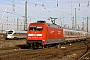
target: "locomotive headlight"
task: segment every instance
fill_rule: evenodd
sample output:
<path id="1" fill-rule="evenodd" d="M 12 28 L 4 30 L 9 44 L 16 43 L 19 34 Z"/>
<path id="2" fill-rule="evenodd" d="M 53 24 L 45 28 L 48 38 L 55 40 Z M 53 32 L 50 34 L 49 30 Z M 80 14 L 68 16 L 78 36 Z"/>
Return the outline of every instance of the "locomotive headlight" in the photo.
<path id="1" fill-rule="evenodd" d="M 43 41 L 45 41 L 44 39 Z"/>

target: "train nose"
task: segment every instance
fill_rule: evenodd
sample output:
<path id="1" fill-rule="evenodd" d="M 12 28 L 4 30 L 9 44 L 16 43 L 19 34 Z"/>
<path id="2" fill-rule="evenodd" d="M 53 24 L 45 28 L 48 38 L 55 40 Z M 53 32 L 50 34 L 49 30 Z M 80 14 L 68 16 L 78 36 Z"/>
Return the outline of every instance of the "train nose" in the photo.
<path id="1" fill-rule="evenodd" d="M 7 35 L 7 38 L 11 38 L 11 35 Z"/>
<path id="2" fill-rule="evenodd" d="M 42 40 L 42 34 L 28 34 L 28 38 L 26 39 L 31 40 Z"/>

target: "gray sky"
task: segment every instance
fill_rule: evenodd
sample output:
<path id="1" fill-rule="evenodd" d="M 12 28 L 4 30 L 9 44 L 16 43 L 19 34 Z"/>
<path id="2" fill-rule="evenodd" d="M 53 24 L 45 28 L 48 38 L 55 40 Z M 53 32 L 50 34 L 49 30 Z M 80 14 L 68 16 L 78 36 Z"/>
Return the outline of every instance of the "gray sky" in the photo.
<path id="1" fill-rule="evenodd" d="M 68 27 L 72 27 L 72 17 L 75 17 L 75 7 L 76 9 L 76 18 L 77 26 L 78 24 L 81 28 L 82 26 L 82 22 L 84 22 L 85 27 L 86 25 L 86 18 L 89 17 L 89 23 L 90 21 L 90 0 L 27 0 L 28 2 L 27 1 L 28 7 L 27 6 L 28 11 L 27 9 L 28 15 L 28 25 L 30 22 L 34 22 L 38 20 L 45 20 L 50 23 L 52 21 L 47 20 L 49 17 L 58 18 L 56 21 L 57 24 L 60 25 L 61 25 L 61 21 L 63 25 L 64 26 Z M 0 9 L 1 7 L 0 12 L 0 20 L 2 17 L 3 16 L 2 22 L 1 22 L 0 26 L 1 28 L 3 24 L 3 30 L 4 29 L 17 29 L 17 18 L 19 18 L 19 29 L 23 29 L 24 19 L 23 15 L 24 17 L 25 15 L 25 0 L 1 0 L 0 3 Z M 6 8 L 7 7 L 6 13 L 4 15 L 4 12 Z M 90 23 L 89 25 L 89 31 L 90 29 Z M 86 30 L 86 27 L 85 28 Z M 0 29 L 1 30 L 2 28 Z"/>

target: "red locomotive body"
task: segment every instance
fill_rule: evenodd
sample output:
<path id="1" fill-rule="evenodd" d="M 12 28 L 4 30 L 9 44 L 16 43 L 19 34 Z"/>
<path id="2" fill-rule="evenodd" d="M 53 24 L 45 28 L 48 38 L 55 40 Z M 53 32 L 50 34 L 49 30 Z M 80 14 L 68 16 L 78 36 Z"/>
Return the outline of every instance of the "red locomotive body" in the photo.
<path id="1" fill-rule="evenodd" d="M 60 26 L 52 24 L 49 24 L 44 21 L 39 21 L 36 23 L 32 23 L 29 25 L 27 39 L 27 44 L 29 44 L 29 46 L 38 46 L 36 47 L 41 46 L 45 46 L 49 44 L 60 43 L 60 42 L 64 42 L 63 36 L 64 38 L 63 34 L 63 30 L 64 29 L 60 28 Z"/>

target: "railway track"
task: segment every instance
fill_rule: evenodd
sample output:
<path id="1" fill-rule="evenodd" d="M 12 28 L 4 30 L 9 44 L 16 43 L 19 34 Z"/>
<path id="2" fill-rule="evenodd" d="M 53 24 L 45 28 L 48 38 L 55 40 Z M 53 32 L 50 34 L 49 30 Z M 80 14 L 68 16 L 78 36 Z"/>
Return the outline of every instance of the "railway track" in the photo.
<path id="1" fill-rule="evenodd" d="M 76 60 L 78 56 L 80 56 L 84 53 L 82 53 L 78 55 L 78 54 L 80 51 L 83 52 L 85 52 L 87 47 L 85 44 L 86 43 L 82 43 L 86 41 L 83 41 L 79 42 L 71 43 L 72 45 L 67 44 L 62 46 L 67 47 L 65 48 L 57 48 L 59 49 L 55 48 L 51 48 L 53 49 L 48 48 L 42 49 L 34 49 L 36 50 L 30 49 L 14 49 L 6 51 L 7 52 L 0 53 L 0 60 L 54 60 L 52 59 L 57 60 L 62 59 L 62 60 L 66 59 L 67 60 L 73 59 L 74 60 L 75 59 Z M 80 50 L 84 50 L 82 51 Z"/>
<path id="2" fill-rule="evenodd" d="M 26 44 L 26 40 L 25 39 L 23 40 L 0 40 L 0 50 L 6 48 L 13 47 L 17 47 L 15 46 Z"/>
<path id="3" fill-rule="evenodd" d="M 87 48 L 85 53 L 79 58 L 77 59 L 80 60 L 90 60 L 90 41 L 87 41 L 83 43 L 85 44 Z"/>
<path id="4" fill-rule="evenodd" d="M 0 48 L 0 51 L 5 50 L 9 50 L 16 49 L 20 49 L 20 47 L 15 47 L 17 46 L 13 47 L 12 47 Z"/>

